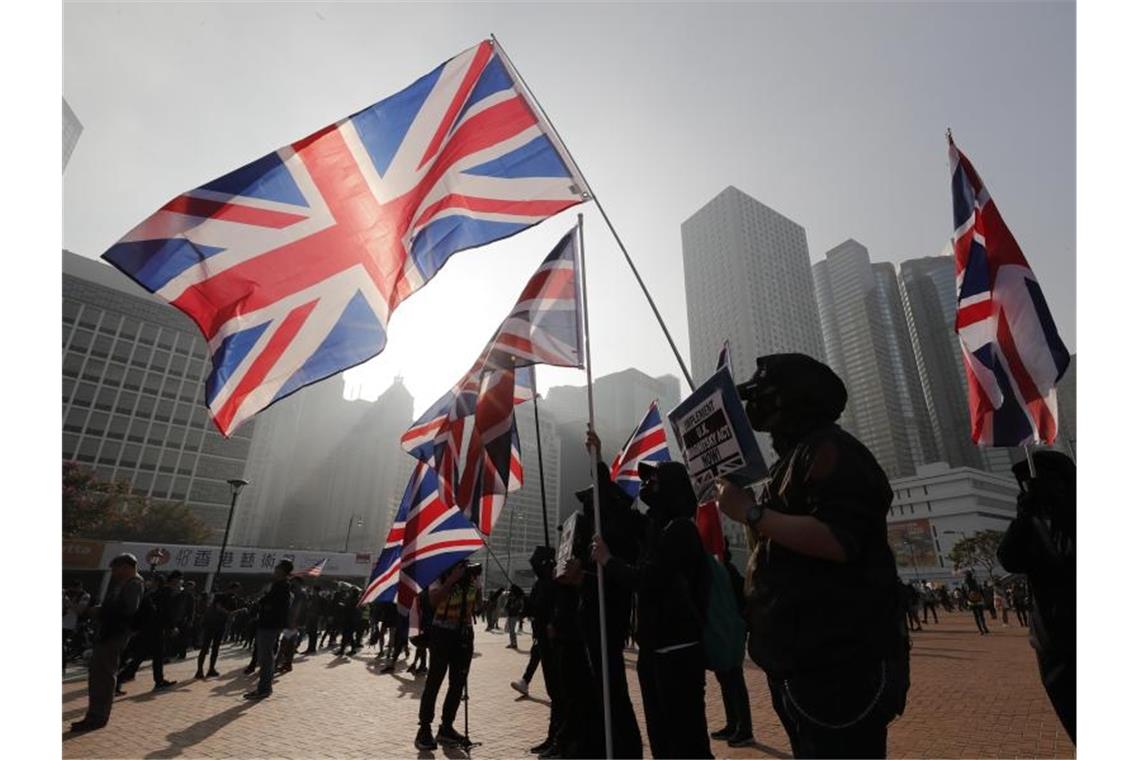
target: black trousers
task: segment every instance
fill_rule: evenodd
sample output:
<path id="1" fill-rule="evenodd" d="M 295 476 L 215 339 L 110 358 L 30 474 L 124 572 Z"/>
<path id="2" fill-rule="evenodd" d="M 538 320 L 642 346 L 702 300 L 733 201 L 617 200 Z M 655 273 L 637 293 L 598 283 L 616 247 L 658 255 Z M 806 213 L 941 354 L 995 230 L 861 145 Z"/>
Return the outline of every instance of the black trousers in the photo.
<path id="1" fill-rule="evenodd" d="M 647 731 L 654 758 L 712 758 L 705 712 L 705 671 L 703 647 L 699 644 L 665 653 L 657 653 L 640 647 L 637 668 L 643 700 Z"/>
<path id="2" fill-rule="evenodd" d="M 788 702 L 782 681 L 769 677 L 768 681 L 774 708 L 789 738 L 794 758 L 885 758 L 887 747 L 887 721 L 873 714 L 853 726 L 841 729 L 829 729 L 821 726 L 796 711 L 795 707 Z"/>
<path id="3" fill-rule="evenodd" d="M 135 647 L 134 652 L 123 668 L 122 675 L 134 677 L 142 662 L 149 657 L 152 662 L 152 672 L 155 685 L 164 682 L 164 659 L 165 655 L 164 644 L 165 635 L 161 632 L 145 632 L 137 635 L 141 638 L 137 641 L 132 641 L 132 647 Z"/>
<path id="4" fill-rule="evenodd" d="M 560 715 L 554 739 L 563 757 L 591 757 L 587 749 L 590 742 L 590 722 L 594 717 L 587 706 L 592 704 L 593 685 L 586 645 L 584 641 L 577 637 L 571 638 L 560 637 L 555 639 L 555 645 L 557 662 Z"/>
<path id="5" fill-rule="evenodd" d="M 539 649 L 544 686 L 550 699 L 551 704 L 546 741 L 554 741 L 558 735 L 564 720 L 564 699 L 559 668 L 559 661 L 556 642 L 548 638 L 544 630 L 541 636 L 536 632 L 535 644 Z"/>
<path id="6" fill-rule="evenodd" d="M 529 684 L 542 661 L 542 648 L 539 640 L 536 636 L 532 642 L 528 663 L 523 675 L 523 680 Z"/>
<path id="7" fill-rule="evenodd" d="M 752 723 L 751 708 L 742 665 L 730 670 L 715 672 L 721 691 L 726 717 L 726 726 L 734 730 L 735 735 L 748 736 L 752 734 Z"/>
<path id="8" fill-rule="evenodd" d="M 208 650 L 210 654 L 210 662 L 209 671 L 215 671 L 220 646 L 225 632 L 224 625 L 215 627 L 205 627 L 203 630 L 203 638 L 197 661 L 197 670 L 199 673 L 203 672 L 203 666 Z"/>
<path id="9" fill-rule="evenodd" d="M 980 633 L 988 633 L 989 631 L 985 619 L 985 609 L 982 607 L 971 607 L 976 624 Z"/>
<path id="10" fill-rule="evenodd" d="M 311 654 L 315 653 L 317 649 L 318 631 L 318 627 L 315 623 L 308 626 L 307 632 L 308 638 L 308 646 L 304 653 L 307 654 Z"/>
<path id="11" fill-rule="evenodd" d="M 427 677 L 419 708 L 419 724 L 430 727 L 434 717 L 436 700 L 446 674 L 448 680 L 448 687 L 444 699 L 440 720 L 440 727 L 452 727 L 462 698 L 467 675 L 473 655 L 473 633 L 472 629 L 451 630 L 432 626 L 429 636 L 429 647 L 430 657 Z"/>
<path id="12" fill-rule="evenodd" d="M 1076 668 L 1075 655 L 1063 656 L 1048 652 L 1044 653 L 1038 652 L 1037 659 L 1043 684 L 1058 717 L 1071 740 L 1076 744 Z"/>
<path id="13" fill-rule="evenodd" d="M 923 602 L 923 623 L 927 623 L 927 616 L 928 612 L 933 614 L 935 623 L 939 623 L 938 618 L 937 606 L 935 602 Z"/>
<path id="14" fill-rule="evenodd" d="M 624 631 L 618 627 L 608 635 L 608 662 L 612 720 L 614 758 L 641 758 L 643 754 L 642 738 L 629 694 L 623 651 Z M 589 643 L 590 671 L 593 677 L 592 697 L 587 704 L 593 706 L 594 713 L 588 725 L 588 757 L 605 757 L 602 676 L 600 640 L 592 636 Z"/>

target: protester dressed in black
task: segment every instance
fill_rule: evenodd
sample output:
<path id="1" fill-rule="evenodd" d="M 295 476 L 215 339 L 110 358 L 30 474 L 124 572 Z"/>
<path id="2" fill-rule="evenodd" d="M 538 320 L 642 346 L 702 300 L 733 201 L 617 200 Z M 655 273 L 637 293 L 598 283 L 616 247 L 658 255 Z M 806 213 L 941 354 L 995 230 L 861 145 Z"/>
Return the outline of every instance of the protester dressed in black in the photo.
<path id="1" fill-rule="evenodd" d="M 232 583 L 228 592 L 215 594 L 203 613 L 203 639 L 199 653 L 195 678 L 199 679 L 218 676 L 216 665 L 220 647 L 229 617 L 237 607 L 236 593 L 240 590 L 240 584 Z M 203 668 L 208 651 L 210 659 L 209 671 L 204 673 Z"/>
<path id="2" fill-rule="evenodd" d="M 642 483 L 640 498 L 649 508 L 644 539 L 636 563 L 629 563 L 611 554 L 603 536 L 595 536 L 593 556 L 614 579 L 636 594 L 638 657 L 637 668 L 651 750 L 655 758 L 712 758 L 705 714 L 705 664 L 703 634 L 710 580 L 703 547 L 693 519 L 698 505 L 686 469 L 680 462 L 653 463 L 643 461 L 638 465 Z"/>
<path id="3" fill-rule="evenodd" d="M 774 709 L 787 732 L 795 757 L 885 757 L 888 722 L 903 710 L 909 678 L 909 644 L 895 561 L 887 540 L 886 517 L 893 493 L 887 478 L 868 449 L 835 424 L 846 403 L 846 391 L 840 379 L 824 364 L 801 354 L 783 354 L 759 358 L 752 381 L 739 387 L 753 429 L 770 432 L 778 457 L 758 497 L 723 480 L 718 483 L 718 502 L 725 515 L 750 526 L 758 542 L 750 563 L 749 654 L 767 672 Z"/>
<path id="4" fill-rule="evenodd" d="M 256 690 L 248 692 L 243 696 L 247 699 L 259 699 L 267 697 L 272 693 L 272 685 L 277 644 L 282 630 L 287 627 L 292 600 L 289 577 L 293 570 L 293 563 L 288 560 L 283 560 L 274 568 L 273 581 L 268 590 L 262 595 L 257 605 L 256 661 L 259 669 L 259 677 Z"/>
<path id="5" fill-rule="evenodd" d="M 1027 574 L 1032 597 L 1030 620 L 1030 641 L 1036 652 L 1043 685 L 1066 732 L 1076 742 L 1076 470 L 1073 461 L 1059 452 L 1040 451 L 1033 454 L 1037 475 L 1031 479 L 1027 462 L 1018 463 L 1013 470 L 1023 490 L 1018 500 L 1018 516 L 1010 525 L 998 549 L 998 559 L 1007 571 Z M 1017 603 L 1019 620 L 1025 616 L 1023 595 L 1019 590 Z"/>

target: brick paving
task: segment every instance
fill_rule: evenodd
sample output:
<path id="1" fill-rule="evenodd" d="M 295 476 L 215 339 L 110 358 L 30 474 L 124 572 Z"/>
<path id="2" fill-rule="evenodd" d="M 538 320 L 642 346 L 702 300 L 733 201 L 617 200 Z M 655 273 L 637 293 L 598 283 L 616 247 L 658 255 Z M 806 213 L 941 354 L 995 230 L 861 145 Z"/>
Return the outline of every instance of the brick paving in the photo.
<path id="1" fill-rule="evenodd" d="M 424 679 L 410 677 L 400 664 L 394 674 L 379 674 L 371 651 L 365 647 L 353 658 L 335 658 L 329 650 L 296 659 L 294 671 L 278 680 L 271 698 L 255 703 L 241 699 L 256 677 L 242 675 L 249 651 L 225 648 L 219 662 L 220 679 L 192 681 L 197 662 L 190 659 L 167 666 L 167 678 L 178 679 L 178 687 L 152 694 L 149 666 L 141 669 L 136 680 L 126 685 L 128 695 L 116 700 L 110 724 L 101 731 L 75 736 L 64 733 L 62 751 L 65 758 L 230 758 L 464 757 L 457 749 L 418 753 L 412 746 L 419 696 Z M 916 635 L 912 659 L 912 683 L 906 715 L 890 726 L 889 752 L 892 757 L 1018 758 L 1035 757 L 1074 758 L 1075 750 L 1054 715 L 1039 680 L 1025 629 L 991 623 L 992 635 L 980 638 L 968 613 L 953 613 Z M 525 749 L 543 739 L 548 709 L 540 674 L 535 678 L 530 698 L 521 698 L 508 686 L 525 668 L 530 636 L 520 636 L 521 651 L 507 650 L 505 634 L 479 631 L 470 682 L 471 738 L 484 743 L 471 752 L 474 758 L 529 757 Z M 731 750 L 724 742 L 711 743 L 717 758 L 789 757 L 789 745 L 774 713 L 763 673 L 748 662 L 746 669 L 758 745 Z M 64 679 L 62 701 L 63 730 L 84 714 L 86 703 L 85 677 L 78 672 Z M 710 673 L 706 695 L 710 729 L 724 724 L 719 688 Z M 634 707 L 641 719 L 640 695 L 633 666 L 636 653 L 625 653 Z"/>

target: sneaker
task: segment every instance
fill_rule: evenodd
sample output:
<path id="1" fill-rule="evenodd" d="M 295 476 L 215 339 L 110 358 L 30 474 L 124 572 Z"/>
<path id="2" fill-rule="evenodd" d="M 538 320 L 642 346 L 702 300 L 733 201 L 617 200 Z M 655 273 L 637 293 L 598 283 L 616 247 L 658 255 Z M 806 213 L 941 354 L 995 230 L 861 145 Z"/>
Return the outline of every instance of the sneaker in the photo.
<path id="1" fill-rule="evenodd" d="M 729 747 L 737 748 L 738 747 L 751 746 L 755 741 L 751 732 L 744 734 L 739 732 L 728 738 L 727 742 Z"/>
<path id="2" fill-rule="evenodd" d="M 552 746 L 552 740 L 548 738 L 540 744 L 530 748 L 529 751 L 532 754 L 541 754 L 547 751 Z"/>
<path id="3" fill-rule="evenodd" d="M 89 721 L 86 719 L 77 722 L 73 722 L 70 726 L 70 731 L 73 733 L 79 733 L 92 731 L 102 729 L 107 723 L 98 723 Z"/>
<path id="4" fill-rule="evenodd" d="M 255 671 L 256 667 L 257 666 L 251 665 L 243 669 L 243 673 L 247 675 L 251 674 Z"/>
<path id="5" fill-rule="evenodd" d="M 263 699 L 270 696 L 270 692 L 261 692 L 255 690 L 244 694 L 243 697 L 248 700 L 258 700 Z"/>
<path id="6" fill-rule="evenodd" d="M 457 733 L 452 726 L 441 726 L 436 735 L 436 740 L 445 747 L 458 747 L 463 745 L 466 741 L 465 737 Z"/>
<path id="7" fill-rule="evenodd" d="M 538 758 L 541 760 L 554 760 L 562 757 L 560 748 L 553 742 L 546 750 L 538 754 Z"/>
<path id="8" fill-rule="evenodd" d="M 518 680 L 510 683 L 510 686 L 519 693 L 524 696 L 529 696 L 529 684 L 523 679 Z"/>
<path id="9" fill-rule="evenodd" d="M 201 680 L 205 678 L 205 674 L 200 670 L 198 670 L 194 676 L 194 679 L 199 680 Z"/>
<path id="10" fill-rule="evenodd" d="M 120 688 L 116 687 L 114 694 L 116 696 L 124 696 L 128 693 L 126 691 Z"/>
<path id="11" fill-rule="evenodd" d="M 165 680 L 153 686 L 153 691 L 159 691 L 164 690 L 176 685 L 176 681 Z"/>
<path id="12" fill-rule="evenodd" d="M 421 725 L 416 735 L 414 743 L 415 748 L 422 751 L 429 751 L 437 749 L 438 745 L 431 732 L 430 725 Z"/>
<path id="13" fill-rule="evenodd" d="M 727 740 L 736 733 L 735 726 L 727 726 L 711 733 L 710 737 L 715 740 L 722 741 Z"/>
<path id="14" fill-rule="evenodd" d="M 210 669 L 205 676 L 210 677 L 219 677 L 220 673 L 214 669 Z"/>

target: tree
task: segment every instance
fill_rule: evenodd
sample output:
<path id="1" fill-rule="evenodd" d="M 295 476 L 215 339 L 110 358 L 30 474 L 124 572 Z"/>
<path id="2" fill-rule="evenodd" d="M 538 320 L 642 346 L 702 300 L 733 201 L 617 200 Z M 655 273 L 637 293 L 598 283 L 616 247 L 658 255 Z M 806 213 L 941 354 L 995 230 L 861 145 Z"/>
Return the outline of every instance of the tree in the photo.
<path id="1" fill-rule="evenodd" d="M 172 543 L 201 543 L 209 538 L 211 531 L 185 504 L 166 502 L 154 502 L 144 497 L 132 494 L 128 481 L 109 482 L 98 479 L 94 473 L 72 462 L 65 462 L 63 466 L 63 537 L 129 541 Z"/>
<path id="2" fill-rule="evenodd" d="M 954 570 L 972 570 L 979 568 L 985 569 L 992 581 L 994 577 L 994 569 L 999 565 L 997 557 L 997 550 L 1004 535 L 1003 531 L 993 530 L 984 530 L 956 542 L 947 555 L 954 564 Z"/>

